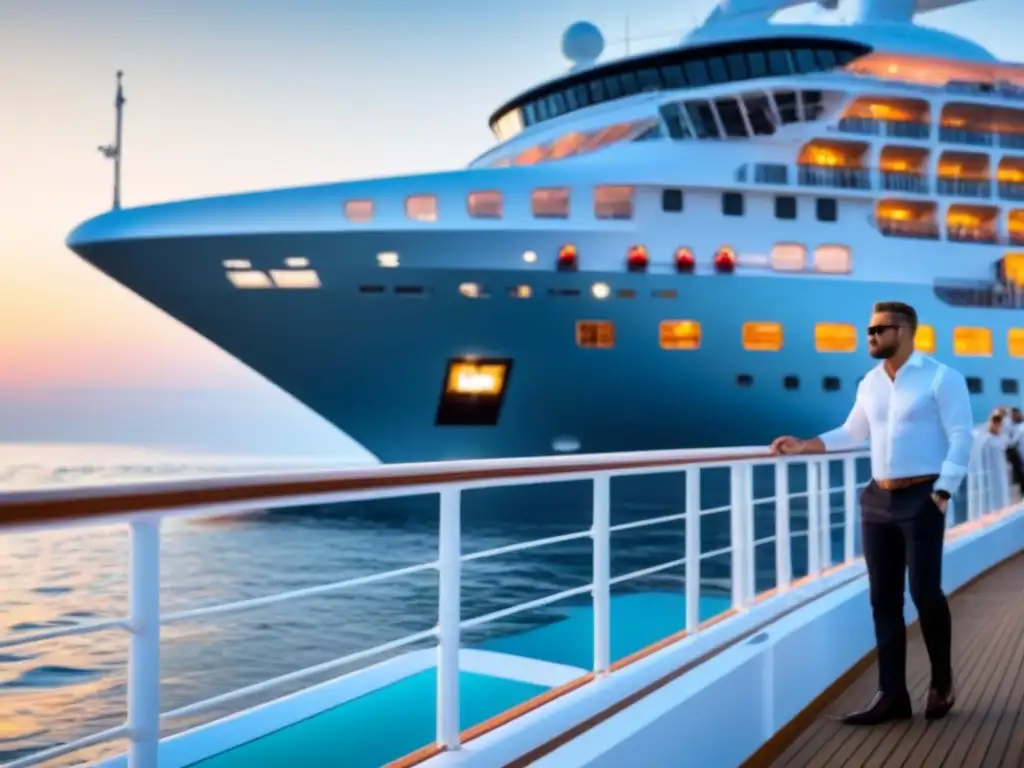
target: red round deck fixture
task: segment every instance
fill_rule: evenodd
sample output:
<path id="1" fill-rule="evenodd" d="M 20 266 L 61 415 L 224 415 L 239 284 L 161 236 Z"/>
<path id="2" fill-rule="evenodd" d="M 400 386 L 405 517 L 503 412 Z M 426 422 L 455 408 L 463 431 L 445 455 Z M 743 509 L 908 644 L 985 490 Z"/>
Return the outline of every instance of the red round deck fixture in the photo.
<path id="1" fill-rule="evenodd" d="M 578 266 L 578 256 L 576 247 L 571 244 L 566 244 L 561 247 L 558 253 L 557 262 L 558 269 L 562 271 L 575 271 Z"/>
<path id="2" fill-rule="evenodd" d="M 735 269 L 737 260 L 734 250 L 728 247 L 722 247 L 716 253 L 714 260 L 714 265 L 717 271 L 723 273 L 732 273 Z"/>
<path id="3" fill-rule="evenodd" d="M 683 247 L 679 247 L 675 253 L 674 257 L 674 261 L 677 272 L 684 273 L 693 273 L 696 263 L 692 252 L 689 248 Z"/>
<path id="4" fill-rule="evenodd" d="M 642 245 L 634 245 L 629 250 L 627 254 L 627 264 L 628 270 L 634 272 L 645 271 L 649 264 L 649 256 L 646 247 Z"/>

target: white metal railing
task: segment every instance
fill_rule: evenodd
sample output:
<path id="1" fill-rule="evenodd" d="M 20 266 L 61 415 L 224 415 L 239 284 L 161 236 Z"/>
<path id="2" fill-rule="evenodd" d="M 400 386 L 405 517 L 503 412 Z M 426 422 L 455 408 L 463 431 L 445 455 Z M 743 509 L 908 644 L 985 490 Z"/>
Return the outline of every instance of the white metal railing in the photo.
<path id="1" fill-rule="evenodd" d="M 460 636 L 463 630 L 588 593 L 593 605 L 593 672 L 600 677 L 610 673 L 610 605 L 612 586 L 683 566 L 686 604 L 685 629 L 689 634 L 700 630 L 701 564 L 709 559 L 729 554 L 732 608 L 742 611 L 758 596 L 754 557 L 758 547 L 775 544 L 775 587 L 784 592 L 793 582 L 792 541 L 807 539 L 807 578 L 813 579 L 835 564 L 854 561 L 857 502 L 856 462 L 867 457 L 864 451 L 830 455 L 775 458 L 760 449 L 731 449 L 436 463 L 140 484 L 116 487 L 0 493 L 0 530 L 7 532 L 34 528 L 126 520 L 130 527 L 130 609 L 128 617 L 0 640 L 1 649 L 119 627 L 130 632 L 127 722 L 123 725 L 14 760 L 5 768 L 25 768 L 117 738 L 128 738 L 131 768 L 156 768 L 161 722 L 201 714 L 218 706 L 436 637 L 438 670 L 436 746 L 453 751 L 460 746 L 458 685 Z M 160 615 L 160 524 L 161 518 L 417 494 L 438 493 L 440 508 L 438 557 L 430 562 L 267 596 Z M 160 714 L 160 625 L 205 619 L 428 571 L 439 572 L 438 618 L 436 627 Z M 462 550 L 461 507 L 463 491 L 473 488 L 588 480 L 594 489 L 591 529 L 468 553 Z M 475 617 L 461 616 L 461 569 L 465 562 L 587 538 L 593 541 L 591 583 Z M 611 521 L 611 480 L 616 477 L 672 472 L 684 474 L 685 506 L 681 512 L 613 525 Z M 612 533 L 674 522 L 685 522 L 683 556 L 612 578 L 610 565 Z M 982 435 L 976 440 L 966 487 L 966 522 L 1010 504 L 1009 485 L 1004 456 L 998 444 Z M 729 504 L 702 510 L 701 491 L 705 471 L 729 469 Z M 701 551 L 702 518 L 729 512 L 730 546 Z M 754 539 L 755 512 L 765 505 L 774 505 L 774 535 Z M 754 469 L 774 465 L 774 492 L 768 496 L 754 497 Z M 806 499 L 807 529 L 792 531 L 792 500 Z M 807 491 L 790 492 L 790 468 L 805 466 Z M 842 463 L 842 482 L 831 487 L 829 470 L 834 461 Z M 833 522 L 832 494 L 842 492 L 841 519 Z M 843 530 L 839 560 L 833 555 L 833 531 Z"/>

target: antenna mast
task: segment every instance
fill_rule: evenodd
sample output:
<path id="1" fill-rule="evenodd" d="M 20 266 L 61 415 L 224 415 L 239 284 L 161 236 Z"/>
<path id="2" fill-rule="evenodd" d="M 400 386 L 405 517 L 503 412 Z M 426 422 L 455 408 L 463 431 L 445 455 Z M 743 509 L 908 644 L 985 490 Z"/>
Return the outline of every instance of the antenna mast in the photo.
<path id="1" fill-rule="evenodd" d="M 123 109 L 126 100 L 123 94 L 122 82 L 123 72 L 119 70 L 116 74 L 117 80 L 117 90 L 114 104 L 116 115 L 115 144 L 98 147 L 98 151 L 106 158 L 114 160 L 114 172 L 112 209 L 116 210 L 121 208 L 121 169 L 122 147 Z"/>

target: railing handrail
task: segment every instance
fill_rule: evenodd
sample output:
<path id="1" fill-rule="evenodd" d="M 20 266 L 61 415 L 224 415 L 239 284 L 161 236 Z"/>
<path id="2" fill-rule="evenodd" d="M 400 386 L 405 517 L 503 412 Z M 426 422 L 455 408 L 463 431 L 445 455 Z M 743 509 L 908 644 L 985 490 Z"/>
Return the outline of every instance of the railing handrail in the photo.
<path id="1" fill-rule="evenodd" d="M 534 478 L 588 475 L 597 472 L 618 473 L 720 463 L 724 465 L 751 461 L 806 460 L 808 456 L 773 457 L 765 446 L 737 448 L 663 450 L 475 460 L 383 464 L 379 465 L 298 470 L 289 469 L 274 473 L 239 473 L 104 485 L 67 486 L 0 492 L 0 530 L 45 524 L 78 522 L 115 515 L 122 516 L 158 512 L 163 515 L 219 505 L 251 504 L 255 506 L 313 495 L 404 489 L 412 496 L 417 488 L 432 488 L 445 485 L 503 481 L 515 484 Z M 836 457 L 862 454 L 865 449 L 821 454 Z"/>

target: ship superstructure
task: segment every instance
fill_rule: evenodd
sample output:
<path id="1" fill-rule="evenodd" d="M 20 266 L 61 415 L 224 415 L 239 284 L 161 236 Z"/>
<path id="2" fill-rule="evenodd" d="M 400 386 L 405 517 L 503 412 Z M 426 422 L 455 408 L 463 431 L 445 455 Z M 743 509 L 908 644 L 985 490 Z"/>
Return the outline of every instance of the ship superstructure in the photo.
<path id="1" fill-rule="evenodd" d="M 589 24 L 571 26 L 562 43 L 572 69 L 511 99 L 490 117 L 498 144 L 463 170 L 221 197 L 114 211 L 82 224 L 68 239 L 73 251 L 212 341 L 349 434 L 383 461 L 419 460 L 758 443 L 784 429 L 821 430 L 844 418 L 858 377 L 868 368 L 861 330 L 874 300 L 908 300 L 921 314 L 918 346 L 964 371 L 981 416 L 996 404 L 1020 401 L 1012 360 L 1024 355 L 1024 66 L 1004 64 L 972 41 L 912 23 L 915 15 L 964 0 L 864 1 L 855 24 L 781 26 L 770 17 L 795 2 L 734 1 L 718 6 L 703 25 L 669 49 L 603 62 L 601 33 Z"/>

